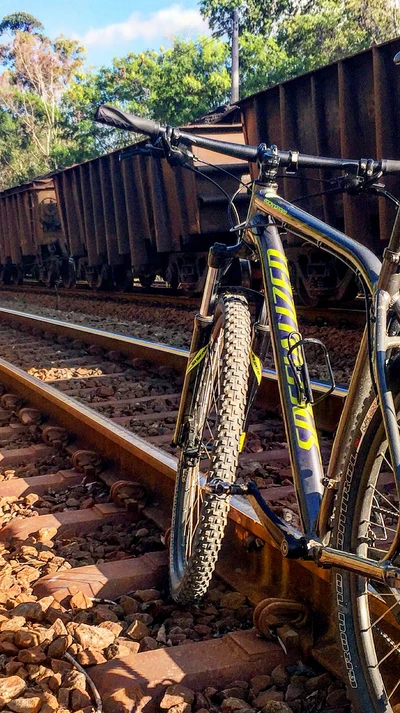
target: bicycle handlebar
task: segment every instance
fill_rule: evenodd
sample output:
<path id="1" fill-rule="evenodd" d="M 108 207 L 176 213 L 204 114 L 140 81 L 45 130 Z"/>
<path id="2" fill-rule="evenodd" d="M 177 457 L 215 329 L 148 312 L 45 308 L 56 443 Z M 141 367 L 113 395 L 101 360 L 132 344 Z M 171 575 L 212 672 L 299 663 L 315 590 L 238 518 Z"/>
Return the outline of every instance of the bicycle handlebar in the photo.
<path id="1" fill-rule="evenodd" d="M 105 105 L 100 105 L 97 109 L 94 119 L 98 122 L 124 130 L 133 131 L 146 134 L 150 136 L 158 136 L 160 132 L 160 124 L 151 120 L 144 119 L 140 117 L 130 114 L 116 107 Z"/>
<path id="2" fill-rule="evenodd" d="M 154 139 L 167 135 L 167 131 L 175 143 L 190 146 L 196 146 L 239 159 L 251 162 L 255 162 L 262 157 L 262 150 L 258 147 L 239 144 L 208 138 L 182 131 L 179 129 L 162 126 L 157 122 L 139 117 L 112 106 L 106 105 L 99 105 L 94 118 L 97 122 L 125 130 L 145 134 Z M 293 166 L 295 157 L 296 166 L 303 168 L 333 169 L 340 170 L 359 169 L 361 160 L 324 157 L 320 157 L 288 151 L 277 151 L 280 165 L 284 167 Z M 370 162 L 370 168 L 373 172 L 392 173 L 400 173 L 400 160 L 383 159 Z"/>

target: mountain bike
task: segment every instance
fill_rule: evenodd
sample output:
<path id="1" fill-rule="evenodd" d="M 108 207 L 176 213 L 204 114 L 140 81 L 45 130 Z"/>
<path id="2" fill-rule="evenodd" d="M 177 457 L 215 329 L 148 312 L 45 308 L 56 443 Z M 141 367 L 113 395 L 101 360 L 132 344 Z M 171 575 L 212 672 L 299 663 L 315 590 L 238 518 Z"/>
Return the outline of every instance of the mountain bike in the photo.
<path id="1" fill-rule="evenodd" d="M 400 710 L 400 568 L 399 557 L 400 535 L 399 500 L 400 472 L 400 442 L 398 420 L 400 385 L 400 203 L 378 182 L 383 173 L 400 173 L 400 160 L 353 160 L 302 155 L 295 151 L 280 151 L 274 146 L 245 146 L 206 138 L 136 117 L 113 107 L 99 106 L 97 120 L 112 126 L 150 135 L 152 141 L 144 151 L 195 171 L 192 160 L 196 145 L 258 165 L 258 179 L 252 183 L 249 212 L 244 223 L 234 225 L 238 240 L 232 245 L 216 243 L 209 251 L 208 268 L 200 309 L 196 317 L 174 440 L 180 449 L 173 509 L 170 555 L 170 581 L 172 596 L 179 602 L 197 602 L 207 591 L 222 542 L 232 495 L 245 495 L 284 557 L 312 560 L 320 566 L 333 568 L 332 581 L 340 641 L 354 706 L 361 712 L 387 713 Z M 280 234 L 283 228 L 338 257 L 355 271 L 364 290 L 366 305 L 366 325 L 326 473 L 323 468 L 312 406 L 314 401 L 305 355 L 306 341 L 299 331 L 288 266 Z M 236 478 L 239 455 L 244 445 L 251 410 L 262 376 L 262 364 L 271 341 L 294 482 L 300 512 L 301 532 L 276 514 L 263 498 L 255 482 L 241 483 Z M 278 195 L 276 179 L 279 167 L 295 173 L 300 167 L 335 170 L 337 190 L 353 193 L 365 190 L 391 198 L 397 210 L 388 248 L 384 251 L 382 263 L 369 249 Z M 263 287 L 261 292 L 251 289 L 247 267 L 256 260 L 261 267 Z M 232 266 L 239 265 L 241 278 L 229 285 Z"/>

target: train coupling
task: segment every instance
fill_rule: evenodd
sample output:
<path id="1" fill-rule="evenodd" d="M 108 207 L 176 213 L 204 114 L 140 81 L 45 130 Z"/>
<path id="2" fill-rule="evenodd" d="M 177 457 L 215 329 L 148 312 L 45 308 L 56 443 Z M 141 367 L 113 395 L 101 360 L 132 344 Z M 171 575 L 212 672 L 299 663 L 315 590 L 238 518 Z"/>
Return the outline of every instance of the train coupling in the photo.
<path id="1" fill-rule="evenodd" d="M 204 490 L 208 493 L 217 495 L 219 497 L 225 497 L 233 495 L 246 495 L 248 491 L 247 485 L 245 484 L 230 483 L 219 479 L 212 479 L 204 485 Z"/>

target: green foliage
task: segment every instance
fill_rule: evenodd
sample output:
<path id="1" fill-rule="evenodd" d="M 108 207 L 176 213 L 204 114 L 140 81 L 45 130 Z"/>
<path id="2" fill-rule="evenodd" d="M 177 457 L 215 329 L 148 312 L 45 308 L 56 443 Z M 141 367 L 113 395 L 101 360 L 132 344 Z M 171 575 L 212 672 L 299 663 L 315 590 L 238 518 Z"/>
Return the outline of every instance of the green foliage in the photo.
<path id="1" fill-rule="evenodd" d="M 246 30 L 251 33 L 265 37 L 269 36 L 278 22 L 300 11 L 301 8 L 306 9 L 312 0 L 303 1 L 299 0 L 236 0 L 199 0 L 200 11 L 204 18 L 208 20 L 215 37 L 220 37 L 231 34 L 232 14 L 235 8 L 238 12 L 240 32 Z"/>
<path id="2" fill-rule="evenodd" d="M 181 125 L 189 122 L 206 113 L 213 107 L 227 100 L 230 84 L 230 77 L 227 68 L 228 49 L 225 44 L 209 38 L 196 41 L 176 39 L 172 48 L 161 53 L 157 59 L 156 81 L 152 83 L 149 99 L 149 110 L 152 116 L 162 121 L 167 121 L 176 125 Z"/>
<path id="3" fill-rule="evenodd" d="M 42 28 L 40 21 L 25 13 L 17 13 L 3 19 L 1 27 L 8 31 L 12 30 L 12 38 L 1 46 L 0 60 L 5 69 L 0 76 L 0 109 L 3 127 L 9 126 L 11 121 L 13 129 L 9 148 L 6 142 L 0 142 L 0 184 L 20 181 L 57 167 L 57 151 L 61 139 L 58 124 L 60 117 L 60 103 L 62 95 L 77 70 L 81 67 L 83 48 L 75 41 L 60 36 L 54 40 L 32 30 Z"/>
<path id="4" fill-rule="evenodd" d="M 150 50 L 114 60 L 110 68 L 103 67 L 96 73 L 78 74 L 64 96 L 63 105 L 63 126 L 71 147 L 64 155 L 64 159 L 82 160 L 131 143 L 134 137 L 127 132 L 116 131 L 92 122 L 97 106 L 101 103 L 113 104 L 127 111 L 175 125 L 182 125 L 209 111 L 214 106 L 226 101 L 229 93 L 230 79 L 227 67 L 228 51 L 227 45 L 215 39 L 182 40 L 176 38 L 171 49 L 160 48 L 159 52 Z"/>
<path id="5" fill-rule="evenodd" d="M 386 0 L 318 0 L 308 12 L 293 15 L 280 24 L 277 34 L 278 45 L 287 53 L 287 59 L 284 73 L 288 77 L 317 67 L 366 48 L 376 43 L 391 39 L 398 35 L 399 13 L 394 5 L 389 13 Z"/>
<path id="6" fill-rule="evenodd" d="M 232 12 L 235 7 L 238 11 L 241 34 L 242 67 L 246 64 L 247 58 L 253 54 L 256 68 L 255 77 L 247 79 L 246 90 L 265 87 L 270 81 L 286 79 L 304 71 L 310 70 L 347 55 L 359 51 L 372 45 L 399 36 L 400 14 L 396 5 L 385 0 L 271 0 L 200 0 L 200 11 L 209 22 L 215 36 L 231 35 Z M 267 83 L 257 85 L 263 74 L 259 70 L 264 64 L 266 71 Z M 272 61 L 271 70 L 267 69 L 265 60 L 268 55 Z M 266 47 L 261 46 L 265 41 Z"/>
<path id="7" fill-rule="evenodd" d="M 18 31 L 27 32 L 33 32 L 36 30 L 43 30 L 44 28 L 40 21 L 30 14 L 23 11 L 17 12 L 5 16 L 0 24 L 0 35 L 6 32 L 14 34 Z"/>
<path id="8" fill-rule="evenodd" d="M 287 78 L 287 70 L 288 60 L 286 52 L 280 47 L 277 41 L 274 37 L 265 38 L 259 35 L 254 35 L 245 30 L 239 38 L 240 89 L 241 98 L 249 95 L 283 80 Z"/>
<path id="9" fill-rule="evenodd" d="M 71 163 L 85 160 L 133 142 L 132 133 L 116 131 L 92 121 L 99 103 L 114 104 L 130 112 L 176 125 L 185 125 L 230 99 L 230 55 L 229 40 L 233 8 L 238 9 L 240 29 L 240 93 L 242 97 L 286 79 L 400 34 L 399 10 L 385 0 L 229 0 L 199 0 L 201 11 L 213 30 L 213 37 L 190 40 L 175 38 L 171 47 L 131 54 L 113 60 L 111 66 L 89 71 L 82 71 L 83 49 L 76 41 L 61 36 L 53 40 L 44 36 L 41 22 L 27 13 L 19 12 L 6 16 L 0 24 L 0 34 L 8 35 L 9 40 L 0 44 L 0 62 L 5 69 L 0 75 L 0 188 Z"/>

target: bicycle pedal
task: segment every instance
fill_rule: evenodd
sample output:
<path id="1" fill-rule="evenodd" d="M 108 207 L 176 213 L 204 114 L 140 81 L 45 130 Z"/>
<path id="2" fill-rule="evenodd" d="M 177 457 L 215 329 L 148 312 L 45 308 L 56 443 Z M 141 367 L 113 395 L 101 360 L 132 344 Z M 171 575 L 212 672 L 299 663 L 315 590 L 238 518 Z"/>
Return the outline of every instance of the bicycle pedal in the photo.
<path id="1" fill-rule="evenodd" d="M 228 482 L 216 479 L 214 479 L 205 484 L 204 488 L 207 493 L 214 494 L 221 497 L 225 496 L 236 495 L 245 495 L 247 492 L 247 486 L 244 484 L 232 484 Z"/>

